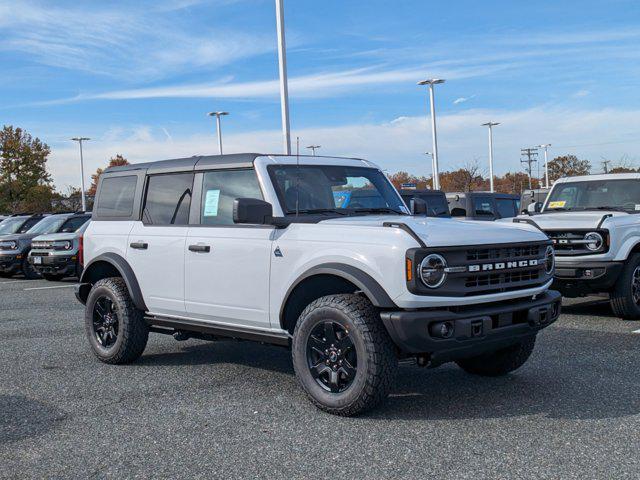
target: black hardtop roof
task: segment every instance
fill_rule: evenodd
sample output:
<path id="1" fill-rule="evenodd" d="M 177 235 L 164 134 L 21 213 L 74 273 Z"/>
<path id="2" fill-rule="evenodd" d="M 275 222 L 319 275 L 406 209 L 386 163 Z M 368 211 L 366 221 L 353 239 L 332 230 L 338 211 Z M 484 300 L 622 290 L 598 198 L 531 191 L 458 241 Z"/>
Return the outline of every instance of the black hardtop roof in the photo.
<path id="1" fill-rule="evenodd" d="M 470 192 L 452 192 L 446 193 L 446 197 L 452 197 L 457 196 L 461 197 L 470 196 L 481 195 L 485 196 L 489 195 L 498 198 L 504 198 L 519 199 L 520 195 L 516 194 L 502 193 L 498 192 L 480 191 L 472 191 Z"/>
<path id="2" fill-rule="evenodd" d="M 401 195 L 422 194 L 424 194 L 441 195 L 445 193 L 441 190 L 425 189 L 400 189 L 399 191 Z"/>
<path id="3" fill-rule="evenodd" d="M 195 156 L 183 158 L 162 160 L 151 162 L 138 163 L 124 166 L 106 168 L 105 173 L 141 170 L 146 170 L 152 173 L 158 173 L 193 170 L 197 167 L 205 168 L 243 166 L 253 163 L 256 157 L 261 156 L 261 154 L 255 153 L 244 153 L 240 154 L 215 155 L 201 156 Z"/>
<path id="4" fill-rule="evenodd" d="M 190 157 L 132 164 L 130 165 L 107 168 L 104 173 L 109 173 L 144 170 L 151 174 L 165 173 L 194 170 L 200 170 L 241 167 L 248 167 L 252 166 L 255 159 L 262 156 L 270 156 L 274 157 L 283 156 L 291 157 L 296 155 L 252 153 L 238 153 L 234 154 L 194 156 Z M 362 160 L 357 158 L 329 156 L 325 158 L 343 158 L 351 160 Z M 311 158 L 311 155 L 300 155 L 300 157 L 307 158 Z M 319 155 L 314 158 L 323 158 Z"/>

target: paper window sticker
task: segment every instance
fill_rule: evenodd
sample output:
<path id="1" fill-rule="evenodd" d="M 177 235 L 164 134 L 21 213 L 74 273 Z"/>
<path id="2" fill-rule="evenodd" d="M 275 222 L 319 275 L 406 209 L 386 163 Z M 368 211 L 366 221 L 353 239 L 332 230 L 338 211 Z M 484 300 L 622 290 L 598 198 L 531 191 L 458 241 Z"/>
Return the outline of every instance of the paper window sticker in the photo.
<path id="1" fill-rule="evenodd" d="M 549 208 L 561 208 L 565 206 L 566 205 L 566 201 L 554 201 L 549 203 Z"/>
<path id="2" fill-rule="evenodd" d="M 214 217 L 218 215 L 219 199 L 220 194 L 220 190 L 219 189 L 215 190 L 207 190 L 206 194 L 205 199 L 204 211 L 203 216 L 208 217 Z"/>

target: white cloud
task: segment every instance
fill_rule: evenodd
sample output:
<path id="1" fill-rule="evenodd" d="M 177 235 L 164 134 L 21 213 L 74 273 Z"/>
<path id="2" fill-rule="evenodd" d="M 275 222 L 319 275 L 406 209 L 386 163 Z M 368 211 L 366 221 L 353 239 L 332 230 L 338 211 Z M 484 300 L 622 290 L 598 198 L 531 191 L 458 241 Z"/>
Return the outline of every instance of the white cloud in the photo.
<path id="1" fill-rule="evenodd" d="M 585 97 L 590 95 L 591 93 L 590 91 L 585 89 L 580 89 L 582 90 L 579 90 L 572 95 L 573 98 L 580 98 Z"/>
<path id="2" fill-rule="evenodd" d="M 133 83 L 175 75 L 186 70 L 191 71 L 195 68 L 214 68 L 237 60 L 272 51 L 276 48 L 273 36 L 266 33 L 249 33 L 223 28 L 215 24 L 193 31 L 193 26 L 181 23 L 179 18 L 167 11 L 132 2 L 117 6 L 106 3 L 101 7 L 89 7 L 79 3 L 72 7 L 17 0 L 6 2 L 0 1 L 0 50 L 19 52 L 29 59 L 45 65 L 111 76 Z M 186 8 L 203 2 L 185 0 L 175 7 Z"/>
<path id="3" fill-rule="evenodd" d="M 627 154 L 634 158 L 640 149 L 640 110 L 616 110 L 612 109 L 571 111 L 544 107 L 515 111 L 472 110 L 438 117 L 438 135 L 441 169 L 446 170 L 458 167 L 477 157 L 482 164 L 487 161 L 487 147 L 486 132 L 480 125 L 490 119 L 502 122 L 494 131 L 494 152 L 496 173 L 521 170 L 519 149 L 542 143 L 551 143 L 550 156 L 571 153 L 591 160 L 595 169 L 601 156 L 608 158 L 620 158 Z M 299 136 L 303 144 L 312 143 L 322 145 L 322 154 L 331 155 L 358 156 L 372 160 L 388 171 L 407 170 L 417 174 L 429 174 L 430 170 L 422 152 L 431 147 L 429 120 L 425 117 L 400 117 L 387 123 L 377 124 L 359 124 L 294 130 L 293 135 Z M 217 152 L 215 135 L 198 135 L 167 138 L 160 127 L 135 127 L 127 130 L 122 129 L 112 130 L 105 137 L 87 143 L 84 150 L 87 176 L 97 168 L 104 166 L 109 158 L 119 152 L 133 162 L 139 162 Z M 281 134 L 279 130 L 262 130 L 224 136 L 225 151 L 230 153 L 252 151 L 279 152 L 281 148 Z M 78 182 L 78 152 L 73 144 L 53 145 L 49 166 L 59 189 Z M 608 129 L 602 129 L 602 125 L 608 125 Z"/>
<path id="4" fill-rule="evenodd" d="M 452 103 L 455 105 L 461 104 L 466 102 L 474 98 L 477 95 L 472 95 L 468 97 L 460 97 L 454 100 Z"/>

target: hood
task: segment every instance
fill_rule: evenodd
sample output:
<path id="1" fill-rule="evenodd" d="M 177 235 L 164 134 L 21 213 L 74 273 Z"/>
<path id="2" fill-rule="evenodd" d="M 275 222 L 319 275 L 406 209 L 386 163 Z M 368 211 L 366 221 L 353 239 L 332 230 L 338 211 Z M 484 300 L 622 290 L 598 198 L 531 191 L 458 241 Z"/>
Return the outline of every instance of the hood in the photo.
<path id="1" fill-rule="evenodd" d="M 326 224 L 364 226 L 382 226 L 386 222 L 406 223 L 423 241 L 428 247 L 453 246 L 484 245 L 547 240 L 547 236 L 534 227 L 526 224 L 504 223 L 481 221 L 459 220 L 451 218 L 441 218 L 392 215 L 374 215 L 334 218 L 322 221 L 321 224 Z"/>
<path id="2" fill-rule="evenodd" d="M 30 242 L 33 238 L 37 236 L 36 234 L 22 233 L 20 234 L 14 234 L 0 235 L 0 241 L 7 241 L 11 240 L 22 241 L 28 241 Z"/>
<path id="3" fill-rule="evenodd" d="M 46 234 L 40 235 L 32 239 L 35 241 L 56 241 L 73 240 L 79 237 L 78 232 L 67 232 L 65 233 L 56 233 Z"/>
<path id="4" fill-rule="evenodd" d="M 560 230 L 583 229 L 596 229 L 605 215 L 612 215 L 615 217 L 628 217 L 629 213 L 613 211 L 581 211 L 579 212 L 569 212 L 543 213 L 531 216 L 520 216 L 517 218 L 526 218 L 536 223 L 542 230 Z"/>

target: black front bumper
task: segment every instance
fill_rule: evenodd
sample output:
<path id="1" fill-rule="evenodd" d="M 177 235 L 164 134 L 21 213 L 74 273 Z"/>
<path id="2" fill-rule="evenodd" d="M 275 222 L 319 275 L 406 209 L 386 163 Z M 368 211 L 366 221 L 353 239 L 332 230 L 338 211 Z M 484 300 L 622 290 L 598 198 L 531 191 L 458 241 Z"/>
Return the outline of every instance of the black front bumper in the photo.
<path id="1" fill-rule="evenodd" d="M 382 320 L 393 341 L 404 354 L 429 354 L 432 365 L 454 360 L 471 357 L 512 345 L 531 336 L 552 323 L 559 317 L 561 305 L 561 294 L 555 291 L 546 291 L 534 300 L 530 298 L 487 305 L 477 305 L 446 309 L 433 309 L 409 311 L 389 311 L 380 313 Z M 454 329 L 449 338 L 439 338 L 432 333 L 433 328 L 446 322 Z"/>
<path id="2" fill-rule="evenodd" d="M 23 256 L 20 252 L 15 254 L 0 254 L 0 272 L 9 274 L 12 273 L 16 273 L 21 270 Z"/>
<path id="3" fill-rule="evenodd" d="M 41 274 L 68 275 L 76 275 L 77 258 L 77 254 L 69 255 L 43 255 L 31 254 L 28 259 L 29 263 Z M 35 263 L 35 257 L 39 258 L 41 263 Z"/>
<path id="4" fill-rule="evenodd" d="M 571 297 L 583 296 L 595 293 L 605 292 L 611 289 L 617 280 L 623 268 L 623 262 L 571 262 L 569 263 L 558 263 L 556 267 L 553 286 L 551 287 L 560 291 L 564 296 Z"/>

